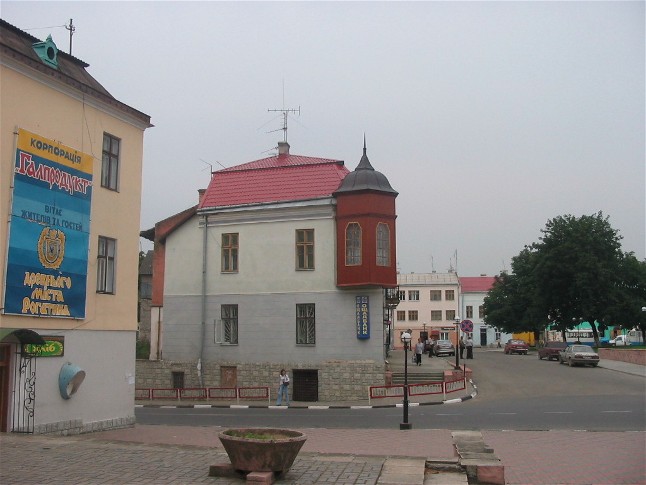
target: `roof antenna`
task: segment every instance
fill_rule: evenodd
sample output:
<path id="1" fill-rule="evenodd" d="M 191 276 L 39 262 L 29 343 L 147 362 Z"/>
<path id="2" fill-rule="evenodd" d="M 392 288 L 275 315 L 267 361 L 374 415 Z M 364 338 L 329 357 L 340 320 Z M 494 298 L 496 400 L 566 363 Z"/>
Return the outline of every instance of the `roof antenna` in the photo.
<path id="1" fill-rule="evenodd" d="M 75 27 L 73 24 L 73 19 L 70 19 L 70 21 L 69 25 L 65 25 L 65 28 L 70 32 L 69 37 L 69 54 L 72 55 L 72 37 L 75 31 Z"/>
<path id="2" fill-rule="evenodd" d="M 283 116 L 283 127 L 278 130 L 273 130 L 269 133 L 282 130 L 284 134 L 283 142 L 287 142 L 287 126 L 288 126 L 287 122 L 289 113 L 298 114 L 300 117 L 300 106 L 296 109 L 285 109 L 285 98 L 284 77 L 283 79 L 282 88 L 283 94 L 283 98 L 282 109 L 268 109 L 268 112 L 281 112 Z"/>

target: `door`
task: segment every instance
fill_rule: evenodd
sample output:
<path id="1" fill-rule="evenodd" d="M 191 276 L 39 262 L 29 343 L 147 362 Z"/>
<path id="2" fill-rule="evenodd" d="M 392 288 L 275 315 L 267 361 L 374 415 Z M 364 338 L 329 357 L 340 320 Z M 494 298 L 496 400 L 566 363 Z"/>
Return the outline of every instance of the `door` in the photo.
<path id="1" fill-rule="evenodd" d="M 486 347 L 488 342 L 487 341 L 487 327 L 485 326 L 481 326 L 480 329 L 480 343 L 482 347 Z"/>
<path id="2" fill-rule="evenodd" d="M 10 368 L 10 345 L 4 344 L 0 344 L 0 432 L 8 432 L 8 418 L 9 402 Z"/>
<path id="3" fill-rule="evenodd" d="M 318 369 L 294 369 L 293 374 L 292 383 L 293 387 L 292 392 L 292 400 L 297 401 L 318 402 Z"/>

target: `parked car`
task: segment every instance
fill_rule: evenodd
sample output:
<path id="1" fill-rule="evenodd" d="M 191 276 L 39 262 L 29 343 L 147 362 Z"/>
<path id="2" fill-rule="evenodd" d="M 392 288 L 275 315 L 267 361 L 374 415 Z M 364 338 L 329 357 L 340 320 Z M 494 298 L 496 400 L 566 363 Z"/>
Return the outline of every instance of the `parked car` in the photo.
<path id="1" fill-rule="evenodd" d="M 542 360 L 543 358 L 547 358 L 549 360 L 559 360 L 559 352 L 564 349 L 568 346 L 568 342 L 553 341 L 549 341 L 542 347 L 538 349 L 538 358 Z"/>
<path id="2" fill-rule="evenodd" d="M 599 356 L 589 345 L 571 345 L 559 352 L 559 364 L 567 363 L 571 367 L 578 365 L 591 365 L 595 368 L 599 362 Z"/>
<path id="3" fill-rule="evenodd" d="M 447 340 L 437 340 L 434 346 L 434 354 L 437 356 L 444 355 L 455 356 L 455 348 L 451 341 Z"/>
<path id="4" fill-rule="evenodd" d="M 515 353 L 527 355 L 529 347 L 525 341 L 516 339 L 511 339 L 505 344 L 504 351 L 505 354 L 511 354 Z"/>

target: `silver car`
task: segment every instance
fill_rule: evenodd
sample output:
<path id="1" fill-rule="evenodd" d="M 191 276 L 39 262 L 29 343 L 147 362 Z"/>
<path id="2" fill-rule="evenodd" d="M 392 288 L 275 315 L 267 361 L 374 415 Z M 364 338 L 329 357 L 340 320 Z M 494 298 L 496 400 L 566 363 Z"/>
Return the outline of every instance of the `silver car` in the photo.
<path id="1" fill-rule="evenodd" d="M 437 356 L 444 355 L 455 356 L 455 348 L 451 341 L 447 340 L 439 340 L 435 343 L 434 350 L 434 354 Z"/>
<path id="2" fill-rule="evenodd" d="M 578 365 L 591 365 L 595 368 L 599 362 L 599 356 L 589 345 L 571 345 L 559 352 L 559 363 L 562 364 L 566 363 L 571 367 Z"/>

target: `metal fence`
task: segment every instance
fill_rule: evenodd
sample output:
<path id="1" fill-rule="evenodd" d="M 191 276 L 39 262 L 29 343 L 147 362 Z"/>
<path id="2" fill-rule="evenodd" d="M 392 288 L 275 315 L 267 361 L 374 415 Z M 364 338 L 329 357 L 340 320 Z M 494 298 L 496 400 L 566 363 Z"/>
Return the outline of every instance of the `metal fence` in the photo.
<path id="1" fill-rule="evenodd" d="M 234 400 L 238 403 L 242 400 L 266 400 L 270 403 L 270 388 L 267 386 L 256 386 L 252 387 L 221 387 L 199 388 L 135 388 L 135 400 Z"/>
<path id="2" fill-rule="evenodd" d="M 444 401 L 446 394 L 462 390 L 466 390 L 466 378 L 461 378 L 453 380 L 437 382 L 417 383 L 408 385 L 408 396 L 411 398 L 418 396 L 442 394 Z M 370 386 L 368 399 L 370 404 L 373 399 L 404 397 L 404 385 L 392 385 L 390 386 Z"/>

